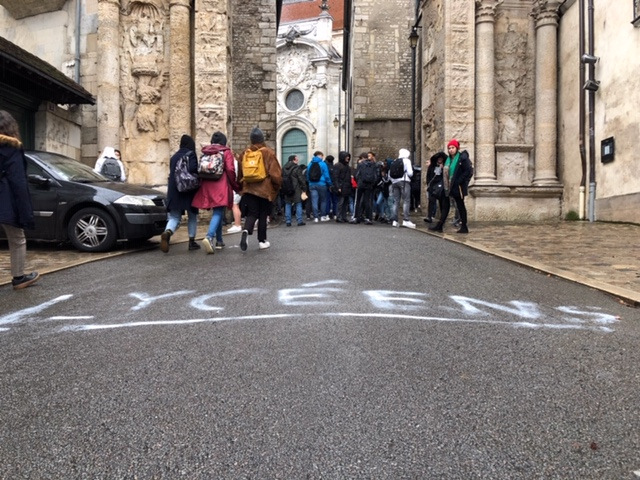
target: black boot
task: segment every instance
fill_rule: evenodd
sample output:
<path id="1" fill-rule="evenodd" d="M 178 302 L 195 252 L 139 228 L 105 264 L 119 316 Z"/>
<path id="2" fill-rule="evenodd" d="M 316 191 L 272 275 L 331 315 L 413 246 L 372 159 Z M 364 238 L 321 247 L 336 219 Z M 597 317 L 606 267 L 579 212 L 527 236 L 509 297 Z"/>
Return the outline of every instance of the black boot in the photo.
<path id="1" fill-rule="evenodd" d="M 162 252 L 167 253 L 169 250 L 170 243 L 170 239 L 173 233 L 171 230 L 167 229 L 161 235 L 161 242 L 160 247 Z"/>
<path id="2" fill-rule="evenodd" d="M 443 232 L 443 224 L 440 222 L 428 228 L 430 231 L 439 232 Z"/>
<path id="3" fill-rule="evenodd" d="M 197 250 L 201 249 L 200 245 L 196 242 L 194 237 L 190 237 L 189 239 L 189 243 L 188 248 L 191 252 L 193 250 Z"/>
<path id="4" fill-rule="evenodd" d="M 469 233 L 468 229 L 466 224 L 461 224 L 461 225 L 460 229 L 455 233 L 459 233 L 464 234 Z"/>

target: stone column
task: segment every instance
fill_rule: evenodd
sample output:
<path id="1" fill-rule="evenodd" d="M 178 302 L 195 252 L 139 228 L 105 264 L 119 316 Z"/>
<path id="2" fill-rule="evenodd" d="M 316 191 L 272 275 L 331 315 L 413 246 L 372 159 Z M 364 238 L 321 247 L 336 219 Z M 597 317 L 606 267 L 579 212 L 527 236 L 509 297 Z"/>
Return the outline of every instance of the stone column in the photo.
<path id="1" fill-rule="evenodd" d="M 98 0 L 97 59 L 97 124 L 98 148 L 100 152 L 105 146 L 120 147 L 120 68 L 119 62 L 120 54 L 119 48 L 120 44 L 119 28 L 120 18 L 120 0 Z"/>
<path id="2" fill-rule="evenodd" d="M 557 142 L 557 42 L 558 10 L 562 2 L 558 0 L 537 0 L 534 6 L 533 15 L 535 19 L 536 35 L 536 67 L 535 90 L 536 99 L 535 114 L 535 171 L 533 184 L 538 186 L 558 184 L 556 168 Z"/>
<path id="3" fill-rule="evenodd" d="M 178 148 L 180 139 L 183 134 L 192 135 L 192 122 L 191 63 L 190 47 L 191 43 L 190 18 L 190 0 L 170 0 L 170 72 L 169 79 L 170 83 L 169 134 L 170 149 L 173 151 Z"/>
<path id="4" fill-rule="evenodd" d="M 329 120 L 327 113 L 328 94 L 327 89 L 327 63 L 325 60 L 314 63 L 316 70 L 316 89 L 318 112 L 320 116 L 319 120 L 316 125 L 316 137 L 315 146 L 312 146 L 312 151 L 316 150 L 321 150 L 326 155 L 330 154 L 327 152 L 328 146 L 328 123 L 334 120 L 332 116 Z"/>
<path id="5" fill-rule="evenodd" d="M 228 0 L 201 0 L 196 2 L 195 23 L 195 35 L 194 84 L 196 140 L 196 145 L 208 144 L 213 132 L 220 130 L 228 136 L 228 142 L 232 142 L 229 131 L 229 66 L 228 48 L 230 41 L 229 33 Z M 245 71 L 250 71 L 249 65 Z"/>
<path id="6" fill-rule="evenodd" d="M 496 183 L 495 152 L 495 115 L 494 78 L 495 74 L 494 63 L 495 54 L 494 39 L 495 9 L 503 0 L 476 0 L 476 64 L 475 68 L 476 82 L 475 110 L 476 118 L 475 132 L 476 144 L 475 167 L 475 185 Z"/>

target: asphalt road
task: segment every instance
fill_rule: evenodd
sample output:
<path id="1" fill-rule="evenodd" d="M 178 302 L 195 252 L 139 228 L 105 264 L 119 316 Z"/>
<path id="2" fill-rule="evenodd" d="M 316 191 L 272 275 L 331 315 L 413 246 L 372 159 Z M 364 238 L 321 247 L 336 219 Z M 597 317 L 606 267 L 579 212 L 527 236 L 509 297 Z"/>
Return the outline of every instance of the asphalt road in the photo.
<path id="1" fill-rule="evenodd" d="M 113 258 L 45 276 L 38 284 L 21 292 L 0 288 L 0 478 L 5 479 L 276 479 L 410 478 L 416 479 L 632 479 L 640 477 L 640 312 L 592 289 L 541 274 L 416 231 L 379 226 L 322 224 L 269 230 L 270 250 L 258 251 L 255 236 L 244 253 L 226 236 L 227 247 L 213 255 L 187 251 L 186 244 L 174 245 L 167 255 L 157 250 Z"/>

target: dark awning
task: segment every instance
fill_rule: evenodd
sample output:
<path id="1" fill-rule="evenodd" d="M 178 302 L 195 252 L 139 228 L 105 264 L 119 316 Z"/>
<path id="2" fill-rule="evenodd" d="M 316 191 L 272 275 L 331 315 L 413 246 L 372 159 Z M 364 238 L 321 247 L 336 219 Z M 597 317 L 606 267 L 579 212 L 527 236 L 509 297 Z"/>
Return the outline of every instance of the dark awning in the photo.
<path id="1" fill-rule="evenodd" d="M 91 94 L 76 82 L 69 78 L 50 64 L 1 37 L 0 38 L 0 84 L 6 84 L 31 96 L 58 104 L 95 104 L 95 100 Z"/>

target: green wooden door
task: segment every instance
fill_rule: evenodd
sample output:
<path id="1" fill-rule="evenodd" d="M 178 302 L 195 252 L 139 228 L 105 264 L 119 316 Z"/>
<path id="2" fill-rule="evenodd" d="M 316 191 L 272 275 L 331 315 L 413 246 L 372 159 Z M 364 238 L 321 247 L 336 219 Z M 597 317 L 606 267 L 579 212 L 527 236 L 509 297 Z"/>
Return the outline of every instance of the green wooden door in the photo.
<path id="1" fill-rule="evenodd" d="M 282 146 L 282 165 L 286 164 L 290 155 L 297 155 L 299 159 L 299 164 L 308 164 L 308 140 L 305 133 L 302 130 L 294 128 L 286 132 L 283 137 Z"/>

